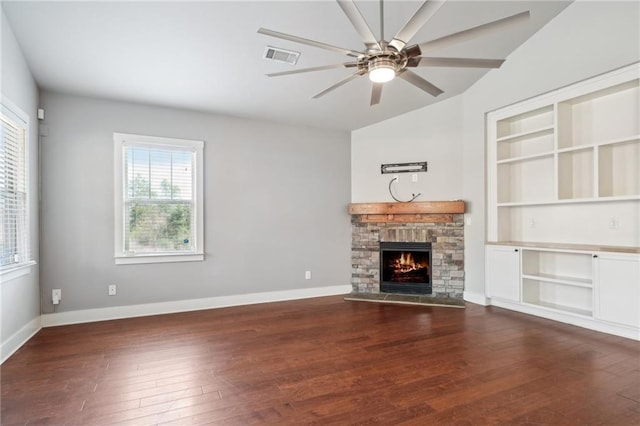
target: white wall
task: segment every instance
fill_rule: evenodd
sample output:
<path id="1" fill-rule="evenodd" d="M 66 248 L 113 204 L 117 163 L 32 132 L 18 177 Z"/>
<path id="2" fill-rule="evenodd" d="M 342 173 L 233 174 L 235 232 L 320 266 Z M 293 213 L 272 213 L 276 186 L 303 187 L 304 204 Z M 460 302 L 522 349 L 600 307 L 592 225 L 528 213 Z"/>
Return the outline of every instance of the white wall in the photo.
<path id="1" fill-rule="evenodd" d="M 51 288 L 61 288 L 63 297 L 58 312 L 139 304 L 343 285 L 350 284 L 350 221 L 347 211 L 350 182 L 349 133 L 290 126 L 260 121 L 42 92 L 41 102 L 46 111 L 47 136 L 42 141 L 43 170 L 42 229 L 42 304 L 44 313 L 52 312 Z M 205 262 L 140 265 L 114 265 L 113 160 L 113 132 L 205 140 Z M 107 297 L 108 284 L 118 284 L 118 296 Z M 312 270 L 312 280 L 304 280 L 304 270 Z"/>
<path id="2" fill-rule="evenodd" d="M 394 175 L 388 174 L 382 175 L 380 171 L 381 164 L 428 161 L 428 172 L 418 174 L 418 182 L 412 182 L 410 173 L 398 174 L 399 183 L 393 185 L 392 189 L 397 198 L 408 201 L 415 192 L 423 194 L 415 201 L 453 200 L 462 198 L 462 141 L 460 135 L 462 112 L 461 96 L 457 96 L 423 109 L 405 114 L 352 132 L 351 157 L 352 202 L 392 202 L 388 186 Z"/>
<path id="3" fill-rule="evenodd" d="M 1 78 L 0 87 L 2 95 L 30 116 L 29 139 L 30 171 L 29 178 L 30 204 L 32 208 L 30 218 L 31 244 L 34 260 L 38 261 L 38 174 L 38 122 L 37 118 L 38 96 L 37 87 L 8 22 L 2 12 L 1 17 Z M 0 282 L 0 359 L 4 360 L 31 335 L 38 330 L 40 317 L 38 265 L 31 267 L 31 273 L 12 280 Z"/>
<path id="4" fill-rule="evenodd" d="M 469 202 L 473 225 L 465 229 L 465 244 L 466 292 L 472 296 L 484 295 L 484 243 L 486 235 L 485 226 L 485 116 L 486 112 L 541 94 L 640 60 L 640 2 L 613 2 L 576 1 L 572 4 L 513 53 L 509 57 L 501 69 L 490 72 L 463 95 L 464 115 L 464 165 L 465 173 L 463 198 Z"/>
<path id="5" fill-rule="evenodd" d="M 386 189 L 376 174 L 379 159 L 391 159 L 397 152 L 397 142 L 401 143 L 403 153 L 408 157 L 411 152 L 423 152 L 423 140 L 412 140 L 408 146 L 404 145 L 406 135 L 431 133 L 425 123 L 447 122 L 450 132 L 440 132 L 439 146 L 453 145 L 462 155 L 443 165 L 450 173 L 440 176 L 445 178 L 445 193 L 428 193 L 423 199 L 442 199 L 461 198 L 466 201 L 467 217 L 472 223 L 465 226 L 465 299 L 484 303 L 484 243 L 486 235 L 485 219 L 485 114 L 490 111 L 628 64 L 640 60 L 640 4 L 636 2 L 608 2 L 576 1 L 510 55 L 501 69 L 491 71 L 462 95 L 450 101 L 460 106 L 446 111 L 447 106 L 433 105 L 406 115 L 353 132 L 352 165 L 352 202 L 389 201 L 384 196 Z M 366 135 L 372 135 L 379 127 L 387 139 L 385 143 L 378 141 L 368 147 Z M 360 178 L 360 172 L 371 168 L 369 179 Z M 462 176 L 460 192 L 457 178 L 458 174 Z M 377 158 L 367 152 L 368 148 L 375 151 Z M 413 161 L 409 159 L 403 156 L 403 161 Z M 453 179 L 450 186 L 447 178 Z M 430 169 L 433 161 L 430 155 Z"/>

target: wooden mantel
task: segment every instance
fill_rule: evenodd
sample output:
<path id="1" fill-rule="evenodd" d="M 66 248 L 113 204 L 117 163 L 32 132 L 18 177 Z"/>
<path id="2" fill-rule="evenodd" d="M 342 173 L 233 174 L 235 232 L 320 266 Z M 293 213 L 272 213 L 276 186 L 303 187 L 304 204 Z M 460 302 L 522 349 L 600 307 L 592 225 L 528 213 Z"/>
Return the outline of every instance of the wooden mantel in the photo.
<path id="1" fill-rule="evenodd" d="M 359 222 L 382 222 L 405 223 L 440 223 L 453 222 L 453 215 L 464 213 L 465 209 L 464 201 L 460 200 L 454 201 L 439 201 L 419 202 L 397 203 L 353 203 L 349 205 L 349 214 L 359 216 Z"/>

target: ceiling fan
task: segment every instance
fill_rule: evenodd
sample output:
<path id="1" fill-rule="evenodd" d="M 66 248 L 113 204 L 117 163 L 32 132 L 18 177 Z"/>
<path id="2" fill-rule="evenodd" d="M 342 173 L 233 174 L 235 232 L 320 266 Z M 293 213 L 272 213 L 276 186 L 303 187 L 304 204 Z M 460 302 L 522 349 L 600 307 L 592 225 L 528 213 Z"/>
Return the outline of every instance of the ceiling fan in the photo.
<path id="1" fill-rule="evenodd" d="M 442 90 L 409 69 L 416 67 L 452 67 L 499 68 L 505 60 L 501 59 L 455 58 L 447 57 L 425 57 L 420 55 L 426 52 L 458 43 L 498 30 L 529 19 L 530 12 L 526 11 L 429 41 L 412 45 L 407 44 L 415 35 L 431 18 L 444 3 L 443 1 L 426 0 L 396 35 L 388 43 L 384 38 L 384 0 L 380 0 L 380 41 L 376 38 L 353 0 L 337 0 L 338 4 L 357 31 L 364 43 L 366 50 L 360 51 L 339 47 L 316 41 L 259 27 L 258 33 L 343 54 L 356 59 L 351 62 L 266 74 L 270 77 L 340 68 L 354 68 L 355 72 L 314 96 L 318 98 L 360 76 L 368 75 L 373 84 L 370 105 L 379 104 L 384 83 L 398 77 L 434 96 L 442 94 Z"/>

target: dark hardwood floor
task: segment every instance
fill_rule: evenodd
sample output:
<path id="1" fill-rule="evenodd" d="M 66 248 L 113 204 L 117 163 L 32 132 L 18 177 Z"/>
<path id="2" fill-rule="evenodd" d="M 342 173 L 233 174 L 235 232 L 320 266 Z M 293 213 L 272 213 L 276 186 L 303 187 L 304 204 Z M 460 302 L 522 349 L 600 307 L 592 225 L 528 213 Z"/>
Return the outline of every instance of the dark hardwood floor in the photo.
<path id="1" fill-rule="evenodd" d="M 466 309 L 416 306 L 399 306 L 343 301 L 341 297 L 322 298 L 58 327 L 44 329 L 1 366 L 1 425 L 44 424 L 94 425 L 111 424 L 134 425 L 161 424 L 188 425 L 205 424 L 236 425 L 259 424 L 299 425 L 303 424 L 502 425 L 640 425 L 640 343 L 504 310 L 468 304 Z"/>

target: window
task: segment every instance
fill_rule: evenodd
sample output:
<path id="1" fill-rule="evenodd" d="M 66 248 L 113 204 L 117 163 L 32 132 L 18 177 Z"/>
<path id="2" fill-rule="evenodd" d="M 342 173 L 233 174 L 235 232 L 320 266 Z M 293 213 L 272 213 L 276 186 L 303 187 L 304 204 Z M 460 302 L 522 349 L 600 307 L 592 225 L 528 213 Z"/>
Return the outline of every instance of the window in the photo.
<path id="1" fill-rule="evenodd" d="M 32 259 L 30 247 L 28 165 L 28 139 L 27 132 L 29 119 L 27 115 L 6 99 L 2 98 L 0 114 L 1 127 L 0 134 L 1 141 L 0 152 L 0 272 L 3 280 L 11 279 L 30 272 L 29 266 L 35 263 Z"/>
<path id="2" fill-rule="evenodd" d="M 197 141 L 114 133 L 115 153 L 115 249 L 116 264 L 197 261 L 203 259 L 203 142 Z"/>

